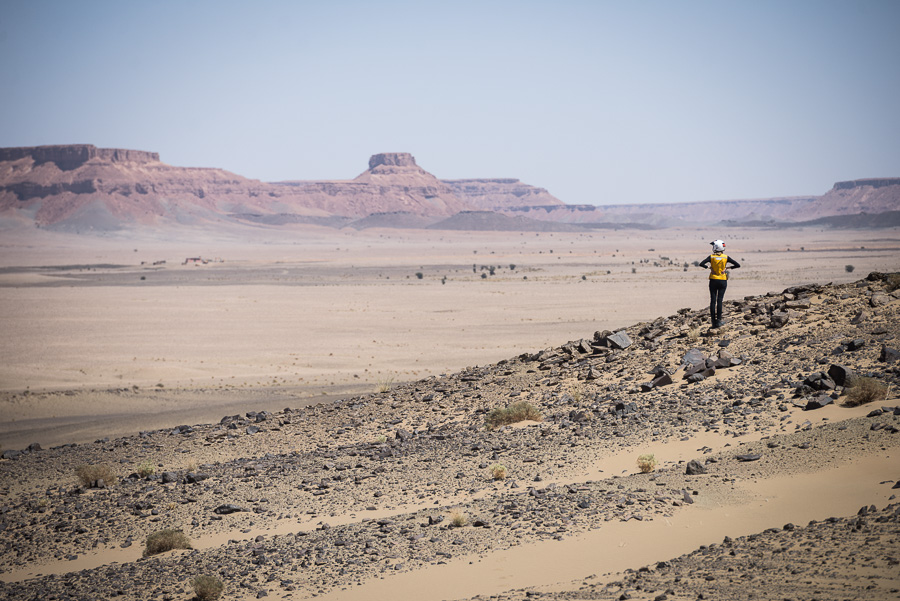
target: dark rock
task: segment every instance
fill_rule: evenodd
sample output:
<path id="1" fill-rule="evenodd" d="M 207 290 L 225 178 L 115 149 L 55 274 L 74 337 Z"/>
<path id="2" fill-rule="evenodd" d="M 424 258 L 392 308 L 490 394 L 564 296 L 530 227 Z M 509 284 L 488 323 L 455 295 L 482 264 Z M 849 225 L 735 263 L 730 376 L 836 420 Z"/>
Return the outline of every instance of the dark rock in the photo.
<path id="1" fill-rule="evenodd" d="M 780 311 L 774 311 L 771 317 L 770 323 L 770 327 L 775 329 L 783 327 L 790 321 L 790 317 L 788 313 Z"/>
<path id="2" fill-rule="evenodd" d="M 693 504 L 694 502 L 693 498 L 692 497 L 685 488 L 681 490 L 682 494 L 683 502 L 687 504 Z"/>
<path id="3" fill-rule="evenodd" d="M 749 462 L 758 460 L 761 458 L 761 454 L 755 454 L 752 453 L 748 454 L 744 454 L 736 456 L 737 460 L 743 462 Z"/>
<path id="4" fill-rule="evenodd" d="M 683 358 L 683 364 L 690 365 L 696 365 L 700 364 L 704 362 L 706 358 L 705 354 L 701 350 L 697 348 L 693 348 L 686 353 Z"/>
<path id="5" fill-rule="evenodd" d="M 624 330 L 615 333 L 607 337 L 607 341 L 610 347 L 620 349 L 626 349 L 633 344 L 633 342 Z"/>
<path id="6" fill-rule="evenodd" d="M 895 362 L 900 361 L 900 351 L 886 346 L 882 346 L 881 353 L 879 359 L 882 362 L 891 363 Z"/>
<path id="7" fill-rule="evenodd" d="M 41 451 L 42 449 L 41 445 L 40 444 L 35 442 L 36 443 L 31 443 L 25 450 L 29 452 Z"/>
<path id="8" fill-rule="evenodd" d="M 175 472 L 168 471 L 161 474 L 161 482 L 165 484 L 168 483 L 177 483 L 179 480 L 178 474 Z"/>
<path id="9" fill-rule="evenodd" d="M 704 474 L 706 473 L 706 469 L 699 461 L 695 460 L 691 460 L 687 465 L 685 473 L 687 475 L 693 475 Z"/>
<path id="10" fill-rule="evenodd" d="M 260 432 L 261 431 L 259 427 L 258 426 L 250 425 L 252 426 L 248 426 L 245 430 L 246 434 L 255 434 Z"/>
<path id="11" fill-rule="evenodd" d="M 808 400 L 808 401 L 803 410 L 812 410 L 819 409 L 833 403 L 833 399 L 828 395 L 820 395 Z"/>
<path id="12" fill-rule="evenodd" d="M 858 350 L 863 347 L 864 347 L 866 343 L 865 339 L 857 338 L 850 341 L 847 345 L 848 350 L 853 351 Z"/>
<path id="13" fill-rule="evenodd" d="M 232 504 L 223 504 L 215 508 L 214 512 L 218 515 L 226 515 L 238 512 L 242 512 L 247 511 L 246 509 L 236 505 Z"/>
<path id="14" fill-rule="evenodd" d="M 836 386 L 846 386 L 848 381 L 853 378 L 854 374 L 853 370 L 845 366 L 837 364 L 832 364 L 829 368 L 827 374 L 830 379 L 834 382 Z"/>

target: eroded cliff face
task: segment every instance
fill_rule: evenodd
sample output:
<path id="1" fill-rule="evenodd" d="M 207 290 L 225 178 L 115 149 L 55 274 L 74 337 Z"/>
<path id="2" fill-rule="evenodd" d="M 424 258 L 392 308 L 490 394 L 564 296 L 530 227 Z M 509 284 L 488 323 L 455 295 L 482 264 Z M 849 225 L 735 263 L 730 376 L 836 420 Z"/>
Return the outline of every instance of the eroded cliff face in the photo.
<path id="1" fill-rule="evenodd" d="M 504 178 L 496 179 L 476 179 L 442 180 L 443 183 L 451 187 L 455 194 L 479 210 L 499 211 L 515 207 L 548 206 L 565 206 L 565 204 L 544 189 L 525 184 L 518 179 Z"/>
<path id="2" fill-rule="evenodd" d="M 110 162 L 149 163 L 160 162 L 158 153 L 134 150 L 120 149 L 102 149 L 90 144 L 77 144 L 75 145 L 54 145 L 31 147 L 0 148 L 0 162 L 15 161 L 30 158 L 37 165 L 52 163 L 59 169 L 65 171 L 76 169 L 94 158 Z"/>

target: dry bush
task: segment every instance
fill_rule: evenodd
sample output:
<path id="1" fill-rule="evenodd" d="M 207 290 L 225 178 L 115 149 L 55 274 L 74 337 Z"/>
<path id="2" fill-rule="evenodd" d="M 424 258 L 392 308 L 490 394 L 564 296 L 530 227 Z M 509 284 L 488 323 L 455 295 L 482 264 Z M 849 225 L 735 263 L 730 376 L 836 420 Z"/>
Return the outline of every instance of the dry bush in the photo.
<path id="1" fill-rule="evenodd" d="M 888 391 L 888 387 L 876 379 L 867 377 L 857 377 L 852 379 L 847 390 L 846 398 L 843 405 L 849 407 L 853 407 L 869 403 L 886 399 Z"/>
<path id="2" fill-rule="evenodd" d="M 501 426 L 516 423 L 527 420 L 537 421 L 541 421 L 542 417 L 539 411 L 532 404 L 524 402 L 515 403 L 503 409 L 494 409 L 486 416 L 486 425 L 487 429 L 492 430 Z"/>
<path id="3" fill-rule="evenodd" d="M 468 523 L 468 517 L 463 513 L 455 509 L 450 516 L 450 524 L 454 527 L 465 527 Z"/>
<path id="4" fill-rule="evenodd" d="M 142 478 L 146 478 L 151 475 L 155 472 L 155 467 L 153 463 L 149 461 L 142 461 L 137 467 L 136 473 Z"/>
<path id="5" fill-rule="evenodd" d="M 394 380 L 393 377 L 378 380 L 378 387 L 377 391 L 380 393 L 386 393 L 391 391 Z"/>
<path id="6" fill-rule="evenodd" d="M 224 583 L 218 577 L 207 575 L 202 575 L 194 578 L 190 583 L 195 592 L 196 598 L 202 601 L 213 601 L 219 598 L 224 590 Z"/>
<path id="7" fill-rule="evenodd" d="M 144 552 L 144 556 L 154 555 L 175 549 L 191 549 L 190 540 L 183 531 L 175 529 L 165 529 L 150 534 L 147 538 Z"/>
<path id="8" fill-rule="evenodd" d="M 77 466 L 75 471 L 76 476 L 81 484 L 86 487 L 91 487 L 95 481 L 103 480 L 106 485 L 111 485 L 115 483 L 116 479 L 116 475 L 112 469 L 108 464 L 97 464 L 95 465 L 85 464 Z"/>
<path id="9" fill-rule="evenodd" d="M 653 454 L 643 454 L 638 457 L 637 462 L 639 468 L 642 473 L 648 473 L 654 470 L 657 464 L 657 460 Z"/>
<path id="10" fill-rule="evenodd" d="M 490 467 L 490 471 L 492 479 L 497 480 L 504 480 L 507 476 L 507 468 L 501 464 L 495 464 Z"/>
<path id="11" fill-rule="evenodd" d="M 687 336 L 688 339 L 693 342 L 697 342 L 700 337 L 701 327 L 693 327 L 688 331 Z"/>

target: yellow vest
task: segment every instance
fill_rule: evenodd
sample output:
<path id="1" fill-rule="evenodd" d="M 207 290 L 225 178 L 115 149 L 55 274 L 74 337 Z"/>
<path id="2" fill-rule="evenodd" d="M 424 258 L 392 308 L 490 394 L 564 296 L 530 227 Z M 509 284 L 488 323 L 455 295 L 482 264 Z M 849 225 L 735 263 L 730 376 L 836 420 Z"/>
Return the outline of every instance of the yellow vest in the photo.
<path id="1" fill-rule="evenodd" d="M 709 279 L 722 280 L 727 280 L 726 268 L 727 264 L 727 255 L 723 254 L 711 254 L 710 266 L 711 272 Z"/>

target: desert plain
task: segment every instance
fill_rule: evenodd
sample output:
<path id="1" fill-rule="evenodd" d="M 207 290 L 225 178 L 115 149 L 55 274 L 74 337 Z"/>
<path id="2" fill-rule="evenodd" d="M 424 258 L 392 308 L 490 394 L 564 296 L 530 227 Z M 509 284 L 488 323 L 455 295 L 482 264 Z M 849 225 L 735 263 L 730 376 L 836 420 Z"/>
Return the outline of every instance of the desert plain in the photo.
<path id="1" fill-rule="evenodd" d="M 787 228 L 612 230 L 578 233 L 302 229 L 240 233 L 192 231 L 189 237 L 143 233 L 78 236 L 48 232 L 4 232 L 0 245 L 0 445 L 0 599 L 191 599 L 190 579 L 202 573 L 222 578 L 225 599 L 463 599 L 467 598 L 628 599 L 900 599 L 900 549 L 897 366 L 888 350 L 898 348 L 900 300 L 887 279 L 866 275 L 900 272 L 900 231 Z M 707 256 L 713 238 L 722 238 L 741 265 L 728 282 L 725 328 L 709 330 L 706 272 L 692 264 Z M 845 382 L 818 390 L 803 381 L 834 366 L 871 377 L 887 388 L 884 399 L 857 407 L 844 406 Z M 182 529 L 194 547 L 142 558 L 144 539 L 162 528 Z M 487 416 L 521 400 L 540 412 L 534 420 L 488 430 Z M 74 471 L 83 464 L 113 466 L 115 480 L 98 486 L 79 484 Z M 685 379 L 692 348 L 719 368 L 695 383 Z M 659 465 L 644 474 L 636 464 L 641 454 L 653 454 Z M 617 346 L 607 335 L 624 330 L 630 344 Z M 662 374 L 673 383 L 641 387 Z M 704 467 L 704 473 L 685 473 L 689 461 Z M 139 476 L 138 465 L 150 462 L 153 474 Z"/>

